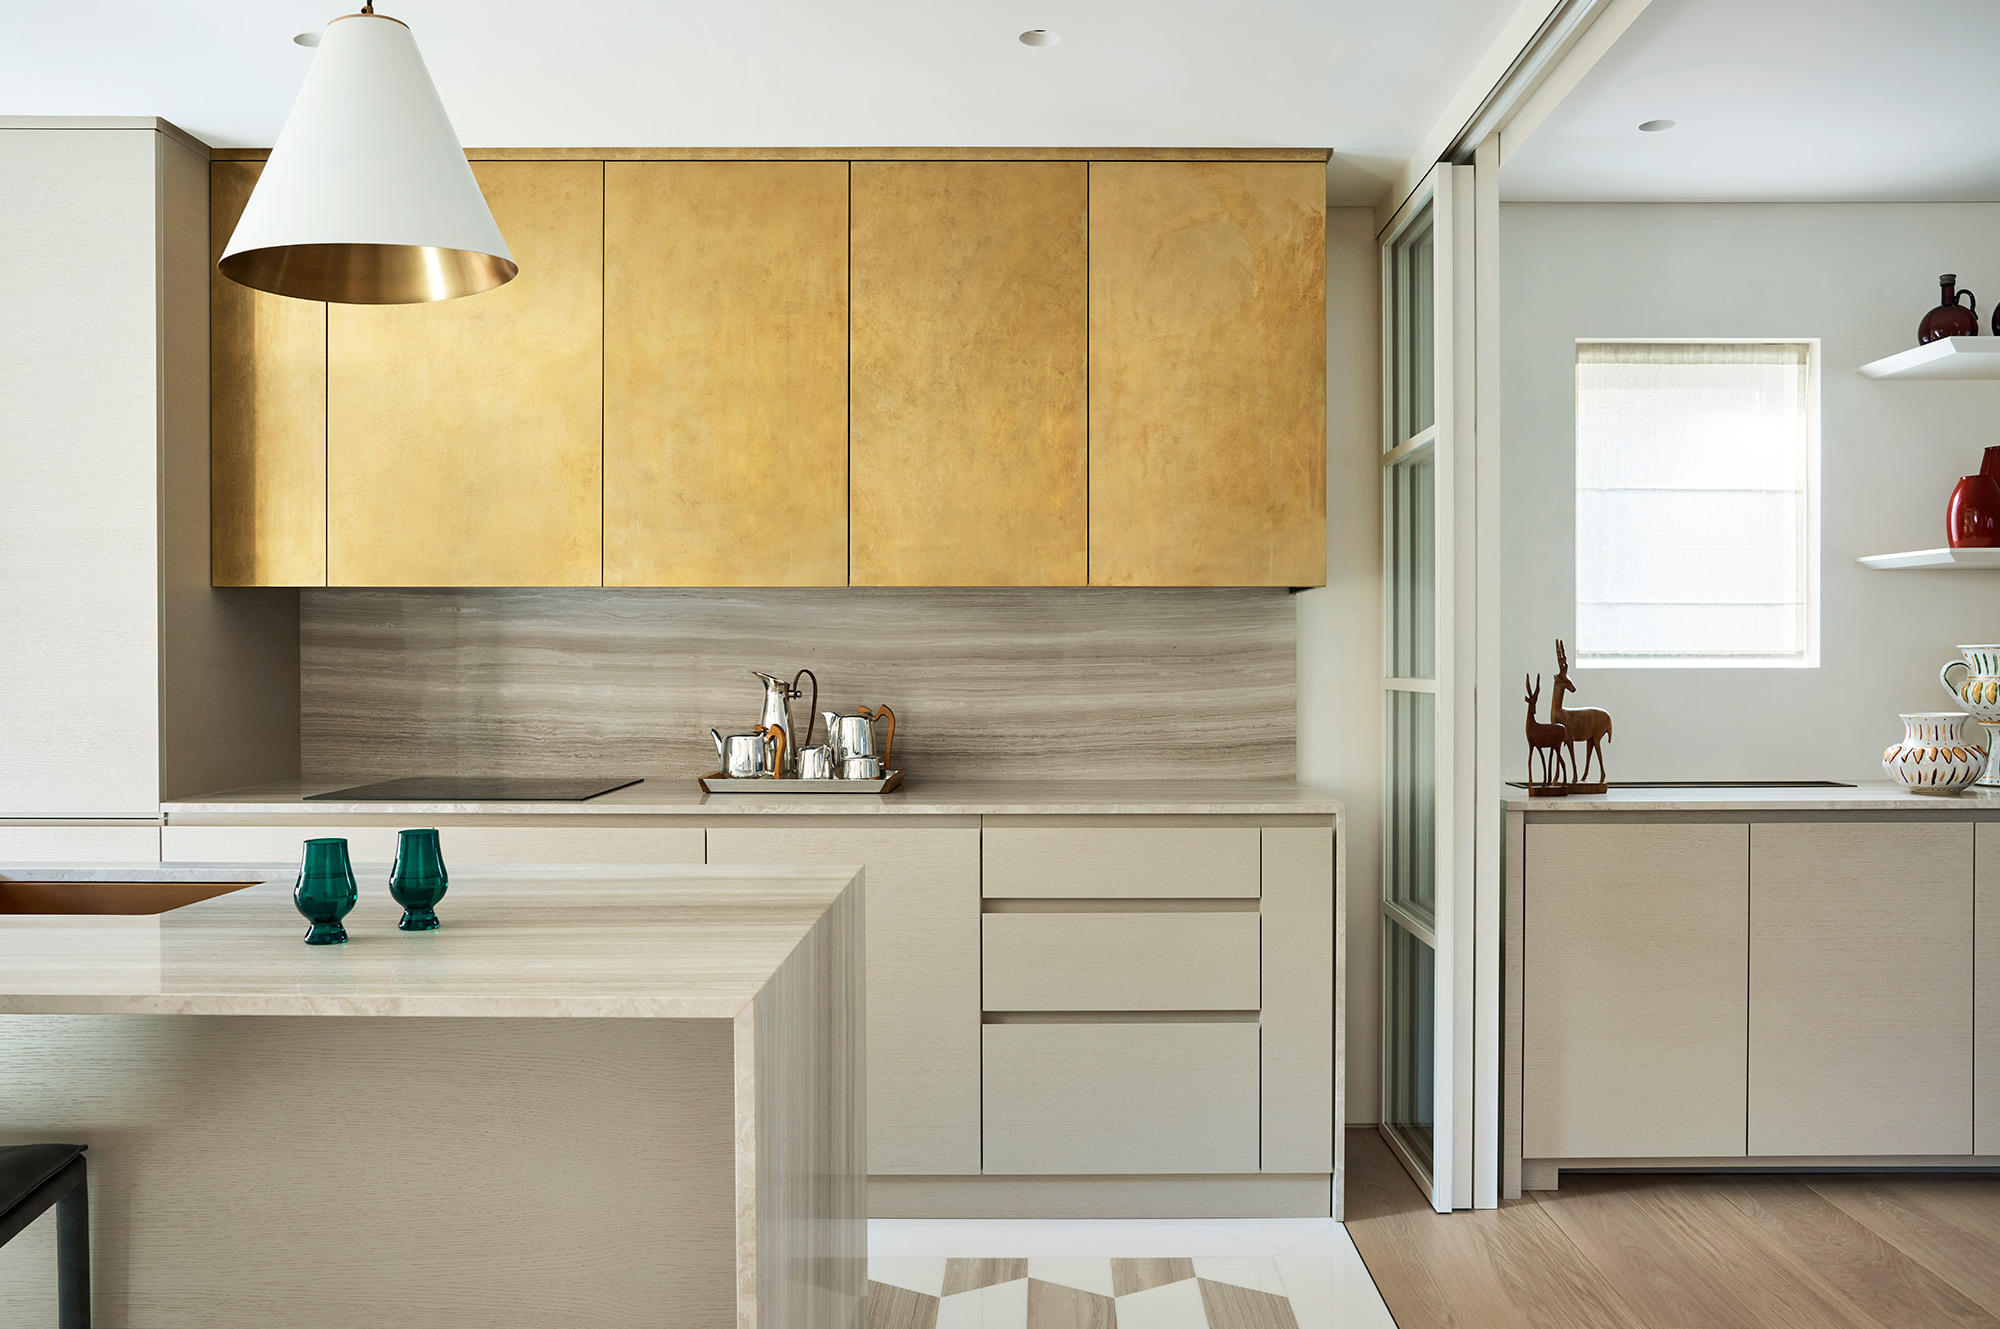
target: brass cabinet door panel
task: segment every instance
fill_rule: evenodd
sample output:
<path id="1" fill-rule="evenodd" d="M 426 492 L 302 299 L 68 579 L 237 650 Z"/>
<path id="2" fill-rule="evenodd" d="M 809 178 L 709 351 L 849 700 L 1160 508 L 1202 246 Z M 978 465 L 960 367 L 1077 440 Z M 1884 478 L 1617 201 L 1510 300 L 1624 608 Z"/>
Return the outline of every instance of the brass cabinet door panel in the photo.
<path id="1" fill-rule="evenodd" d="M 853 170 L 850 497 L 851 581 L 857 585 L 997 586 L 1084 585 L 1086 575 L 1087 164 L 1079 162 L 855 162 Z"/>
<path id="2" fill-rule="evenodd" d="M 517 279 L 489 293 L 432 304 L 395 306 L 330 305 L 328 323 L 328 583 L 352 586 L 572 586 L 601 584 L 603 163 L 522 161 L 475 163 L 474 173 L 521 270 Z"/>
<path id="3" fill-rule="evenodd" d="M 612 586 L 827 586 L 847 583 L 847 408 L 848 166 L 845 162 L 612 162 L 605 167 L 604 584 Z"/>
<path id="4" fill-rule="evenodd" d="M 326 305 L 259 292 L 230 280 L 211 266 L 211 582 L 217 586 L 318 586 L 326 583 Z M 261 162 L 212 162 L 210 167 L 211 260 L 219 258 L 263 169 Z"/>
<path id="5" fill-rule="evenodd" d="M 1309 163 L 1096 163 L 1090 166 L 1089 578 L 1092 585 L 1319 585 L 1325 582 L 1325 226 L 1323 170 Z"/>

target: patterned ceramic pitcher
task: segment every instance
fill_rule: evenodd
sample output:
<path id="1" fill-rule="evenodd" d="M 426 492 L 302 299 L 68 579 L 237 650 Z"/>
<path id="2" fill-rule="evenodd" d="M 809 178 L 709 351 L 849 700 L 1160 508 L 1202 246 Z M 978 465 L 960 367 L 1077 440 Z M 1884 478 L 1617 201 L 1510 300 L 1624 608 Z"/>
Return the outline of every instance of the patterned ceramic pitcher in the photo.
<path id="1" fill-rule="evenodd" d="M 1940 677 L 1944 688 L 1961 707 L 1984 726 L 1987 751 L 1992 752 L 2000 738 L 2000 644 L 1960 644 L 1963 659 L 1950 661 L 1942 668 Z M 2000 787 L 2000 770 L 1995 770 L 1996 763 L 1989 762 L 1988 769 L 1977 783 L 1983 787 Z M 1955 669 L 1964 671 L 1954 684 L 1952 673 Z"/>
<path id="2" fill-rule="evenodd" d="M 1931 794 L 1957 794 L 1974 784 L 1986 766 L 1986 752 L 1966 739 L 1962 731 L 1969 716 L 1965 712 L 1902 714 L 1906 732 L 1903 742 L 1887 749 L 1882 760 L 1886 774 L 1913 792 Z"/>

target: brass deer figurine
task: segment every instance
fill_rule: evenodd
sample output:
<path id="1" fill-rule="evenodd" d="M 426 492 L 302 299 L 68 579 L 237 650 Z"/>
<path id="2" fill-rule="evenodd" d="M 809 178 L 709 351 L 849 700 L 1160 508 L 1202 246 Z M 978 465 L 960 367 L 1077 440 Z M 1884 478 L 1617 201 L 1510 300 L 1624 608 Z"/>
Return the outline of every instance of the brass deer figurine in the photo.
<path id="1" fill-rule="evenodd" d="M 1608 712 L 1594 708 L 1564 709 L 1564 694 L 1576 692 L 1576 688 L 1569 678 L 1564 643 L 1558 638 L 1556 648 L 1559 669 L 1553 680 L 1554 689 L 1550 706 L 1550 718 L 1566 731 L 1565 743 L 1575 784 L 1587 784 L 1591 757 L 1596 757 L 1599 783 L 1607 782 L 1601 745 L 1612 737 L 1612 721 Z M 1576 766 L 1575 744 L 1580 741 L 1587 745 L 1581 768 Z"/>
<path id="2" fill-rule="evenodd" d="M 1527 709 L 1526 734 L 1529 747 L 1528 783 L 1531 791 L 1542 788 L 1551 788 L 1567 784 L 1568 769 L 1565 754 L 1569 734 L 1564 726 L 1558 723 L 1540 721 L 1535 717 L 1541 690 L 1541 678 L 1536 674 L 1531 681 L 1524 673 Z M 1535 758 L 1538 753 L 1542 759 L 1542 780 L 1535 779 Z"/>

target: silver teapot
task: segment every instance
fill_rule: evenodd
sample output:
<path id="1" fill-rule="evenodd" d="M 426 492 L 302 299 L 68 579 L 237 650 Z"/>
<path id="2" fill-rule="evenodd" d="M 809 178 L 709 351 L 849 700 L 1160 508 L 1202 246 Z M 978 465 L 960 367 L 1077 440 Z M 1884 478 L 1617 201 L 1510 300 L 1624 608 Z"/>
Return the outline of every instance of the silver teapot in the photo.
<path id="1" fill-rule="evenodd" d="M 873 738 L 874 724 L 879 721 L 887 723 L 879 768 L 886 770 L 889 766 L 896 720 L 893 712 L 886 704 L 873 708 L 862 705 L 855 714 L 843 715 L 830 711 L 823 713 L 835 758 L 843 770 L 843 778 L 873 778 L 845 775 L 848 769 L 861 770 L 859 762 L 851 769 L 846 765 L 851 759 L 876 756 Z"/>
<path id="2" fill-rule="evenodd" d="M 789 681 L 760 671 L 751 672 L 766 685 L 760 725 L 765 728 L 775 727 L 782 730 L 788 750 L 784 769 L 796 772 L 800 753 L 811 745 L 817 704 L 817 679 L 810 669 L 800 669 Z M 805 713 L 808 723 L 807 733 L 801 742 L 793 727 L 789 706 L 790 701 L 807 695 L 799 688 L 800 679 L 810 679 L 812 683 L 811 699 Z"/>
<path id="3" fill-rule="evenodd" d="M 711 729 L 724 774 L 733 779 L 776 777 L 782 774 L 785 748 L 785 734 L 783 728 L 761 725 L 751 733 L 723 736 L 716 729 Z"/>

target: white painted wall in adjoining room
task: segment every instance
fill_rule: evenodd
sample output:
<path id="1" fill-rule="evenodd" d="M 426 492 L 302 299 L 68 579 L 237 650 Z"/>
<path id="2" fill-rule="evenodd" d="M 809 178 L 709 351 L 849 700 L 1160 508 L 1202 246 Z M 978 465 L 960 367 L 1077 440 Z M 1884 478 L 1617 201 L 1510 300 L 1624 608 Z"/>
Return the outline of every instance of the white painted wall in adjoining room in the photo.
<path id="1" fill-rule="evenodd" d="M 1346 1113 L 1349 1124 L 1373 1124 L 1379 1117 L 1380 787 L 1381 574 L 1379 270 L 1372 209 L 1335 207 L 1327 213 L 1328 466 L 1327 583 L 1298 595 L 1298 778 L 1338 794 L 1347 808 Z"/>
<path id="2" fill-rule="evenodd" d="M 1574 632 L 1574 341 L 1579 338 L 1817 338 L 1821 340 L 1822 516 L 1820 667 L 1809 669 L 1578 669 L 1576 704 L 1610 709 L 1616 726 L 1607 761 L 1612 779 L 1881 779 L 1880 752 L 1902 735 L 1898 712 L 1949 708 L 1936 676 L 1958 642 L 2000 640 L 2000 572 L 1874 572 L 1855 563 L 1857 555 L 1943 546 L 1945 505 L 1957 477 L 1977 471 L 1983 446 L 2000 443 L 2000 382 L 1874 382 L 1857 376 L 1858 365 L 1914 345 L 1918 320 L 1937 301 L 1937 274 L 1950 271 L 1981 296 L 2000 297 L 2000 204 L 1510 204 L 1502 207 L 1504 679 L 1553 669 L 1553 640 Z M 1507 770 L 1522 770 L 1527 750 L 1519 720 L 1505 725 Z"/>

